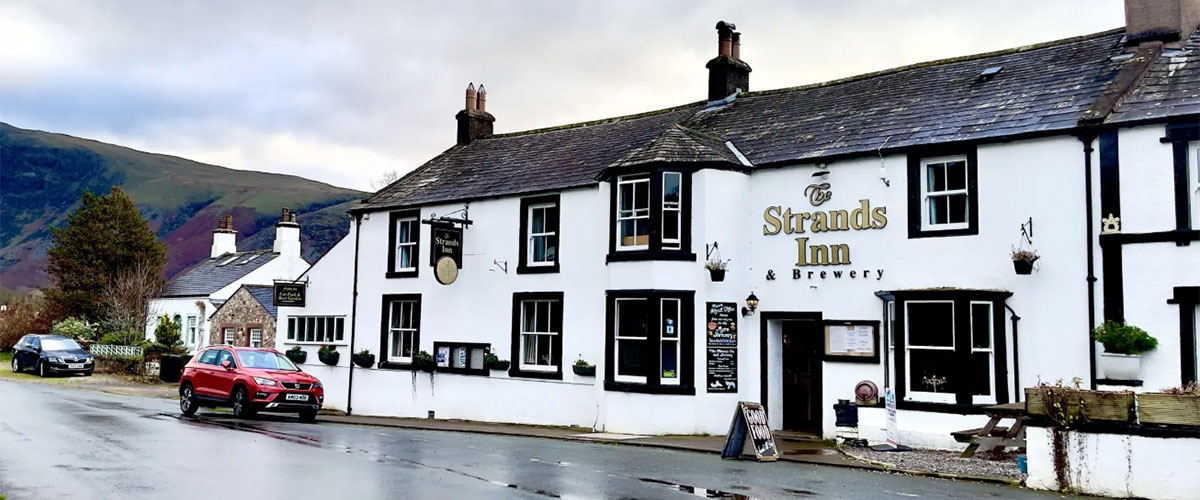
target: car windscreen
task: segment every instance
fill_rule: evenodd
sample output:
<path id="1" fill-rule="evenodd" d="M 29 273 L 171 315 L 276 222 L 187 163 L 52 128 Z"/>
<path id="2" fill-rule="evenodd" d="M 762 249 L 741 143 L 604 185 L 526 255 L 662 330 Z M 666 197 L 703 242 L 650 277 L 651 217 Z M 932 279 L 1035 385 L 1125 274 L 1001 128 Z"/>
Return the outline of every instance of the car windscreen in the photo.
<path id="1" fill-rule="evenodd" d="M 42 339 L 41 346 L 44 351 L 77 350 L 82 348 L 74 340 L 68 339 L 57 339 L 47 338 L 49 339 Z"/>
<path id="2" fill-rule="evenodd" d="M 243 368 L 249 368 L 292 371 L 299 371 L 293 363 L 283 355 L 272 352 L 264 351 L 237 351 L 238 358 Z"/>

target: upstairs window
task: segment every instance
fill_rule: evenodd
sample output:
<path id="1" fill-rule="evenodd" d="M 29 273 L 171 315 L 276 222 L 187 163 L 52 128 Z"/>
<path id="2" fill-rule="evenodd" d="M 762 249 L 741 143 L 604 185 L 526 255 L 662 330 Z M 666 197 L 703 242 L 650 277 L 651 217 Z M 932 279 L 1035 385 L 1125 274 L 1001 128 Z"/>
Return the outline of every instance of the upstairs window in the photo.
<path id="1" fill-rule="evenodd" d="M 421 227 L 419 211 L 415 210 L 392 212 L 390 216 L 388 267 L 387 278 L 393 278 L 414 277 L 418 276 L 418 272 L 420 231 Z"/>
<path id="2" fill-rule="evenodd" d="M 518 274 L 535 273 L 550 273 L 559 271 L 559 227 L 559 195 L 551 195 L 521 199 L 520 226 L 521 238 L 519 248 L 521 258 L 517 270 Z"/>
<path id="3" fill-rule="evenodd" d="M 908 185 L 909 193 L 909 238 L 970 235 L 978 234 L 978 200 L 976 156 L 972 149 L 966 154 L 924 157 L 914 154 L 909 157 Z"/>
<path id="4" fill-rule="evenodd" d="M 650 172 L 617 176 L 613 185 L 612 202 L 613 216 L 608 261 L 639 260 L 695 260 L 695 254 L 690 252 L 690 172 L 657 170 Z"/>

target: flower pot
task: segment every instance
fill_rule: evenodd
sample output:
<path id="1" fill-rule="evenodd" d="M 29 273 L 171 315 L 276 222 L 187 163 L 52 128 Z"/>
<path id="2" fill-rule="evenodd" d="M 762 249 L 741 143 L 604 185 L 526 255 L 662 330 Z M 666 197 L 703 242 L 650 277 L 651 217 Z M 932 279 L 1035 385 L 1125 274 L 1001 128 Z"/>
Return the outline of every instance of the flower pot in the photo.
<path id="1" fill-rule="evenodd" d="M 422 361 L 418 360 L 413 362 L 413 367 L 421 371 L 429 372 L 433 372 L 436 367 L 436 363 L 432 361 Z"/>
<path id="2" fill-rule="evenodd" d="M 573 365 L 573 370 L 576 375 L 583 376 L 595 376 L 596 369 L 596 365 L 581 366 L 577 365 Z"/>
<path id="3" fill-rule="evenodd" d="M 726 273 L 726 269 L 709 269 L 710 277 L 713 282 L 723 282 Z"/>
<path id="4" fill-rule="evenodd" d="M 294 363 L 304 363 L 307 358 L 307 352 L 302 350 L 289 350 L 285 352 L 285 356 Z"/>
<path id="5" fill-rule="evenodd" d="M 321 362 L 327 365 L 333 366 L 338 364 L 340 357 L 340 353 L 335 351 L 328 353 L 322 353 L 318 352 L 318 357 Z"/>
<path id="6" fill-rule="evenodd" d="M 497 370 L 504 371 L 509 369 L 510 365 L 510 361 L 503 360 L 501 361 L 496 361 L 488 364 L 488 368 L 492 370 Z"/>
<path id="7" fill-rule="evenodd" d="M 374 354 L 353 354 L 352 359 L 353 363 L 363 368 L 371 368 L 375 363 L 375 359 L 376 359 Z"/>
<path id="8" fill-rule="evenodd" d="M 1016 274 L 1021 275 L 1031 275 L 1033 268 L 1033 261 L 1023 260 L 1013 260 L 1013 263 Z"/>
<path id="9" fill-rule="evenodd" d="M 1101 364 L 1105 377 L 1114 380 L 1137 380 L 1140 370 L 1140 355 L 1126 355 L 1105 352 L 1101 354 Z"/>

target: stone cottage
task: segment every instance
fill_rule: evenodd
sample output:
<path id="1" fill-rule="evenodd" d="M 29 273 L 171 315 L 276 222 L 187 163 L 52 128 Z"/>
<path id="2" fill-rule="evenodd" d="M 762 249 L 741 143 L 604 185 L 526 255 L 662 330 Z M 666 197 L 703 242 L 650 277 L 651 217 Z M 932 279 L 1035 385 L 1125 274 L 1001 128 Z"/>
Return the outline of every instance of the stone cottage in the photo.
<path id="1" fill-rule="evenodd" d="M 209 319 L 212 329 L 208 341 L 209 345 L 223 344 L 250 347 L 271 347 L 275 345 L 277 309 L 273 301 L 273 287 L 262 285 L 242 285 L 231 297 L 215 310 Z"/>

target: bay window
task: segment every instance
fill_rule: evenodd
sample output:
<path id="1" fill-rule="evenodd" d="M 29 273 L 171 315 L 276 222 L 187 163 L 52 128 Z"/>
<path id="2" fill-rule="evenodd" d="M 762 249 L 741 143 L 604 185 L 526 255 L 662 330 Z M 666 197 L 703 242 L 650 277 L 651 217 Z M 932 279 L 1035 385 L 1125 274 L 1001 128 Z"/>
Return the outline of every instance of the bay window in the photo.
<path id="1" fill-rule="evenodd" d="M 521 199 L 520 240 L 519 244 L 520 258 L 517 269 L 518 274 L 559 272 L 559 227 L 559 217 L 560 211 L 558 194 Z"/>
<path id="2" fill-rule="evenodd" d="M 418 260 L 421 223 L 419 210 L 409 210 L 390 213 L 388 264 L 386 277 L 391 278 L 417 277 L 419 272 Z"/>
<path id="3" fill-rule="evenodd" d="M 415 355 L 419 351 L 421 302 L 421 297 L 417 294 L 383 295 L 381 321 L 381 350 L 383 357 L 382 368 L 403 368 L 412 363 Z"/>
<path id="4" fill-rule="evenodd" d="M 513 313 L 512 361 L 510 365 L 509 376 L 562 379 L 563 296 L 562 292 L 524 292 L 513 294 Z"/>
<path id="5" fill-rule="evenodd" d="M 608 291 L 607 307 L 606 390 L 672 394 L 694 394 L 692 359 L 694 336 L 691 326 L 694 292 L 652 291 Z"/>
<path id="6" fill-rule="evenodd" d="M 695 260 L 695 254 L 690 252 L 690 172 L 663 170 L 654 171 L 619 175 L 613 179 L 612 200 L 612 225 L 610 231 L 610 249 L 608 261 L 638 260 Z"/>

